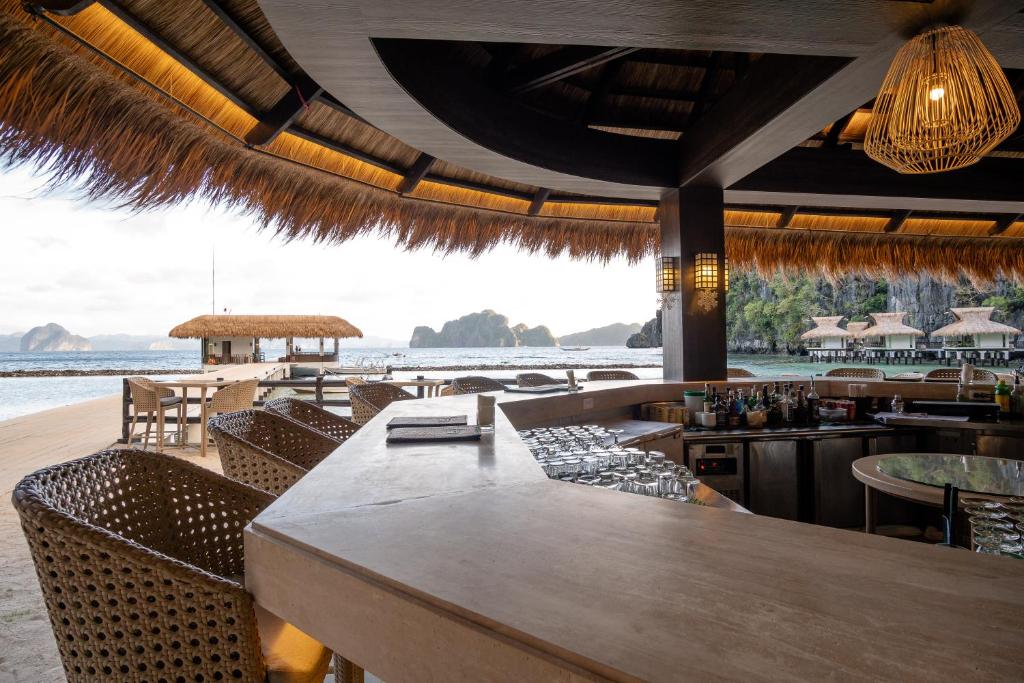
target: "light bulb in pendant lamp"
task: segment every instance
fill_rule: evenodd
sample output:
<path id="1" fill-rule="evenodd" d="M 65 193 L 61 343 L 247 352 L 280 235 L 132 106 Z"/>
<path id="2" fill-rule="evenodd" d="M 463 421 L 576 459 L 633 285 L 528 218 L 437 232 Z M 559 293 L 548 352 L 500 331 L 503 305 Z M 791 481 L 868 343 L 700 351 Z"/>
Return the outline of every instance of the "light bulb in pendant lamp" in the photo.
<path id="1" fill-rule="evenodd" d="M 940 26 L 925 31 L 911 40 L 900 49 L 892 63 L 876 100 L 864 142 L 864 151 L 873 159 L 901 173 L 935 173 L 964 167 L 976 162 L 1015 131 L 1022 117 L 1014 95 L 1003 71 L 975 33 L 958 26 Z"/>

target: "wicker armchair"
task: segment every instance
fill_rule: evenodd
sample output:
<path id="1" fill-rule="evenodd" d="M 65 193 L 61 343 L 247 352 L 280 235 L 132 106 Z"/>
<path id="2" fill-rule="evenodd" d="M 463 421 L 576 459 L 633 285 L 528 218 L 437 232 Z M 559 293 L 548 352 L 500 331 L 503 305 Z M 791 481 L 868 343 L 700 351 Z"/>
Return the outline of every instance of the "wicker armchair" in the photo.
<path id="1" fill-rule="evenodd" d="M 364 425 L 392 402 L 400 400 L 410 400 L 416 397 L 394 385 L 383 382 L 350 385 L 350 398 L 352 407 L 353 421 L 359 425 Z"/>
<path id="2" fill-rule="evenodd" d="M 264 410 L 290 418 L 339 442 L 344 442 L 359 429 L 359 425 L 349 420 L 321 408 L 308 402 L 288 397 L 283 397 L 267 402 L 264 406 Z"/>
<path id="3" fill-rule="evenodd" d="M 885 380 L 885 373 L 881 369 L 871 368 L 860 368 L 843 367 L 839 368 L 834 368 L 827 371 L 824 376 L 827 377 L 850 378 L 864 379 Z"/>
<path id="4" fill-rule="evenodd" d="M 957 382 L 961 376 L 961 370 L 957 368 L 939 368 L 928 372 L 924 378 L 924 382 Z M 994 384 L 998 382 L 997 376 L 991 371 L 979 368 L 975 368 L 972 377 L 972 382 L 986 384 Z"/>
<path id="5" fill-rule="evenodd" d="M 258 390 L 259 380 L 251 379 L 237 382 L 218 389 L 201 407 L 201 421 L 204 437 L 210 417 L 221 414 L 230 413 L 252 408 Z"/>
<path id="6" fill-rule="evenodd" d="M 494 391 L 505 391 L 505 386 L 500 382 L 493 379 L 481 376 L 466 376 L 457 378 L 451 381 L 451 386 L 455 395 L 480 393 Z"/>
<path id="7" fill-rule="evenodd" d="M 15 488 L 13 497 L 36 569 L 67 679 L 72 683 L 128 680 L 205 681 L 224 680 L 322 682 L 329 666 L 330 651 L 300 631 L 255 606 L 253 598 L 243 589 L 243 529 L 274 497 L 176 458 L 140 450 L 111 450 L 29 474 Z"/>
<path id="8" fill-rule="evenodd" d="M 282 415 L 251 409 L 214 417 L 209 421 L 209 430 L 217 446 L 224 474 L 229 477 L 276 495 L 283 493 L 339 446 L 340 442 Z"/>
<path id="9" fill-rule="evenodd" d="M 727 378 L 744 378 L 755 377 L 756 375 L 752 372 L 743 368 L 727 368 Z"/>
<path id="10" fill-rule="evenodd" d="M 586 379 L 590 381 L 628 380 L 635 380 L 639 379 L 634 373 L 623 370 L 593 370 L 587 373 Z"/>
<path id="11" fill-rule="evenodd" d="M 133 415 L 127 443 L 132 443 L 137 422 L 141 414 L 146 414 L 146 427 L 143 448 L 148 448 L 154 414 L 157 421 L 156 450 L 163 450 L 164 422 L 165 412 L 176 410 L 176 432 L 180 444 L 182 430 L 184 426 L 184 412 L 187 408 L 180 397 L 176 396 L 172 389 L 160 386 L 151 379 L 140 376 L 127 378 L 131 398 Z"/>
<path id="12" fill-rule="evenodd" d="M 516 379 L 518 387 L 530 387 L 556 385 L 560 383 L 558 380 L 542 373 L 537 373 L 531 372 L 529 373 L 520 373 L 516 375 Z"/>

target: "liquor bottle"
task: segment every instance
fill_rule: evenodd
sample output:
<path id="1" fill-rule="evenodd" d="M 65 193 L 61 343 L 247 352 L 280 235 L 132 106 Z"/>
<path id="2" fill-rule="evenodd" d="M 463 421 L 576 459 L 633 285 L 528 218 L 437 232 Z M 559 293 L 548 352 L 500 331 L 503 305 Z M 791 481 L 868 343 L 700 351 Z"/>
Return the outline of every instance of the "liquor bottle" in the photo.
<path id="1" fill-rule="evenodd" d="M 703 404 L 703 408 L 704 412 L 713 412 L 714 408 L 714 403 L 709 383 L 705 383 L 704 392 Z"/>
<path id="2" fill-rule="evenodd" d="M 782 409 L 778 383 L 776 382 L 774 391 L 767 401 L 767 423 L 769 427 L 778 427 L 782 425 L 783 421 Z"/>
<path id="3" fill-rule="evenodd" d="M 716 418 L 716 429 L 728 429 L 728 419 L 729 413 L 727 401 L 724 395 L 718 395 L 716 390 L 715 408 Z"/>
<path id="4" fill-rule="evenodd" d="M 819 408 L 820 402 L 820 398 L 816 391 L 815 386 L 814 379 L 812 376 L 811 380 L 810 391 L 807 395 L 807 401 L 808 421 L 810 425 L 817 425 L 820 421 Z"/>
<path id="5" fill-rule="evenodd" d="M 764 384 L 760 395 L 757 398 L 754 405 L 755 410 L 763 411 L 767 409 L 770 401 L 768 390 L 768 385 Z"/>
<path id="6" fill-rule="evenodd" d="M 739 404 L 736 399 L 734 391 L 730 388 L 728 395 L 728 412 L 727 417 L 729 429 L 736 429 L 740 427 L 740 413 Z"/>
<path id="7" fill-rule="evenodd" d="M 783 421 L 783 425 L 787 427 L 793 426 L 794 416 L 794 409 L 795 407 L 790 396 L 789 384 L 788 383 L 784 385 L 783 392 L 781 396 L 781 402 Z"/>
<path id="8" fill-rule="evenodd" d="M 1011 395 L 1011 416 L 1016 419 L 1021 419 L 1024 415 L 1024 388 L 1022 388 L 1020 375 L 1014 374 L 1014 383 Z"/>
<path id="9" fill-rule="evenodd" d="M 735 407 L 736 412 L 738 416 L 738 428 L 744 428 L 747 426 L 746 411 L 747 413 L 747 403 L 743 389 L 738 389 Z"/>
<path id="10" fill-rule="evenodd" d="M 794 422 L 795 426 L 802 427 L 807 425 L 808 421 L 808 410 L 804 392 L 804 386 L 800 384 L 797 394 Z"/>

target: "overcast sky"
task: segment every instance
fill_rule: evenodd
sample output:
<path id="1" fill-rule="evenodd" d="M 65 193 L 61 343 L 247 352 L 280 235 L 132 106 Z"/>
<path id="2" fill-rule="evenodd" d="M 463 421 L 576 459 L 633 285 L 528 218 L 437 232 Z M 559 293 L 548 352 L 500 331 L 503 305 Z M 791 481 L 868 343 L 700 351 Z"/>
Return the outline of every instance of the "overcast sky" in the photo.
<path id="1" fill-rule="evenodd" d="M 443 257 L 428 251 L 404 252 L 388 241 L 366 238 L 335 246 L 315 245 L 307 241 L 284 242 L 269 231 L 260 232 L 249 219 L 196 204 L 141 214 L 92 205 L 73 198 L 40 193 L 41 181 L 24 170 L 0 172 L 0 218 L 3 234 L 0 250 L 0 333 L 20 332 L 53 321 L 83 336 L 111 333 L 164 334 L 173 326 L 198 314 L 211 313 L 211 253 L 216 250 L 216 307 L 238 314 L 332 314 L 344 317 L 369 335 L 407 341 L 415 325 L 439 326 L 448 320 L 489 307 L 509 317 L 511 324 L 548 325 L 556 336 L 616 322 L 644 322 L 655 315 L 654 262 L 631 266 L 624 261 L 602 264 L 525 254 L 504 246 L 474 260 L 464 256 Z"/>

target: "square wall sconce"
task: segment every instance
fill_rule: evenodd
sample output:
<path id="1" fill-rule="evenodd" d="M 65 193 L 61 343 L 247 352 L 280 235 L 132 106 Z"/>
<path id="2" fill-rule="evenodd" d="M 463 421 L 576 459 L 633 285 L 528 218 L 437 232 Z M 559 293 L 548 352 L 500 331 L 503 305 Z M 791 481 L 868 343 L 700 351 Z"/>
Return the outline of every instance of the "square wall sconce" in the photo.
<path id="1" fill-rule="evenodd" d="M 678 257 L 663 257 L 657 258 L 656 286 L 657 292 L 662 294 L 676 291 L 680 289 L 679 266 L 679 261 Z"/>
<path id="2" fill-rule="evenodd" d="M 718 268 L 718 254 L 713 253 L 702 252 L 695 255 L 695 288 L 698 290 L 717 290 L 719 285 Z"/>

